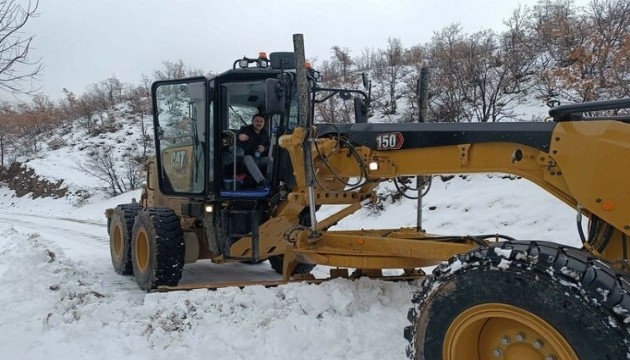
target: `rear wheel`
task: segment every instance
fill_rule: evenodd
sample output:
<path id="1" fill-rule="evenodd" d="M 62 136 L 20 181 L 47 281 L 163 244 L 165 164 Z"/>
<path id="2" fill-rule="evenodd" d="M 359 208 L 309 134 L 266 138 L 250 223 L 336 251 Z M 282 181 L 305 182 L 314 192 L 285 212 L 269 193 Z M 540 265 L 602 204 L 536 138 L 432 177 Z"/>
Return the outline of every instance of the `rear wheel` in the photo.
<path id="1" fill-rule="evenodd" d="M 142 208 L 139 204 L 123 204 L 117 206 L 108 220 L 108 231 L 110 239 L 110 251 L 113 267 L 116 272 L 123 275 L 129 275 L 133 274 L 133 270 L 131 258 L 131 236 L 135 218 L 137 214 Z"/>
<path id="2" fill-rule="evenodd" d="M 407 355 L 414 359 L 504 359 L 509 360 L 532 359 L 550 360 L 571 359 L 616 359 L 630 354 L 629 320 L 630 316 L 630 286 L 622 274 L 581 250 L 545 242 L 514 242 L 496 243 L 452 258 L 449 263 L 436 268 L 434 276 L 425 279 L 422 290 L 414 296 L 414 307 L 410 309 L 408 317 L 412 325 L 405 329 L 405 336 L 410 342 Z"/>
<path id="3" fill-rule="evenodd" d="M 179 218 L 170 208 L 148 208 L 138 213 L 133 229 L 131 249 L 134 276 L 137 283 L 141 289 L 149 291 L 163 285 L 170 286 L 176 286 L 181 278 L 185 259 L 184 240 Z"/>

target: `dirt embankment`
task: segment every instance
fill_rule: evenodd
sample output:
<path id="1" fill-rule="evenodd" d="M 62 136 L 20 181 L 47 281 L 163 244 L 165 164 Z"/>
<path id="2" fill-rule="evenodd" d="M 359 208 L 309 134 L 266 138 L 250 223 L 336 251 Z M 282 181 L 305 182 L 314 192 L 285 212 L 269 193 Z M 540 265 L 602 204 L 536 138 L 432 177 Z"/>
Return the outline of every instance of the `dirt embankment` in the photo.
<path id="1" fill-rule="evenodd" d="M 7 169 L 0 168 L 0 182 L 7 185 L 10 189 L 14 190 L 17 196 L 20 197 L 31 193 L 33 198 L 45 197 L 62 198 L 68 193 L 68 189 L 63 184 L 63 179 L 56 182 L 51 182 L 45 179 L 41 179 L 33 170 L 19 163 L 14 163 Z"/>

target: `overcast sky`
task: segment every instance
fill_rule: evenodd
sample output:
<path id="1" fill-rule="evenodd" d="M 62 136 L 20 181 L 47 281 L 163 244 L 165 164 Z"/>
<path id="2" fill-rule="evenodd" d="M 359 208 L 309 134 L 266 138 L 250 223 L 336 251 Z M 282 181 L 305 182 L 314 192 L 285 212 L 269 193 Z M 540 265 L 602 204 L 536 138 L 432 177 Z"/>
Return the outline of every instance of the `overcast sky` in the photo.
<path id="1" fill-rule="evenodd" d="M 253 58 L 260 51 L 292 51 L 292 34 L 304 33 L 306 57 L 326 61 L 331 55 L 330 48 L 335 45 L 351 49 L 351 56 L 358 56 L 364 48 L 385 49 L 388 37 L 400 38 L 405 48 L 427 42 L 435 32 L 452 23 L 460 23 L 467 33 L 489 28 L 499 31 L 505 30 L 503 23 L 520 4 L 533 5 L 535 0 L 297 0 L 237 1 L 209 0 L 40 0 L 39 16 L 30 21 L 27 31 L 37 36 L 33 43 L 32 57 L 42 57 L 44 68 L 39 84 L 42 92 L 55 100 L 61 98 L 63 87 L 80 95 L 91 84 L 113 76 L 126 83 L 140 84 L 142 74 L 151 75 L 154 70 L 162 67 L 162 61 L 182 61 L 188 66 L 214 72 L 221 72 L 232 66 L 233 61 L 245 55 Z"/>

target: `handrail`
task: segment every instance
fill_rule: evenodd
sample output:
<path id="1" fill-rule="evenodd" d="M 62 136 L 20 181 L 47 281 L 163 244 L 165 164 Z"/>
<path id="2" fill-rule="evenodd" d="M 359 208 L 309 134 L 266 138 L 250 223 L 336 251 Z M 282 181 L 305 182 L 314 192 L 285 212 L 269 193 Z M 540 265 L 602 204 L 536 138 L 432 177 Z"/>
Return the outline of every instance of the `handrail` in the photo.
<path id="1" fill-rule="evenodd" d="M 233 187 L 232 191 L 236 191 L 236 179 L 235 179 L 237 163 L 236 162 L 237 154 L 236 156 L 237 138 L 237 133 L 231 130 L 224 130 L 223 133 L 224 134 L 230 135 L 232 138 L 232 143 L 233 149 L 232 153 L 233 157 L 232 165 L 233 163 L 232 180 L 232 187 Z"/>

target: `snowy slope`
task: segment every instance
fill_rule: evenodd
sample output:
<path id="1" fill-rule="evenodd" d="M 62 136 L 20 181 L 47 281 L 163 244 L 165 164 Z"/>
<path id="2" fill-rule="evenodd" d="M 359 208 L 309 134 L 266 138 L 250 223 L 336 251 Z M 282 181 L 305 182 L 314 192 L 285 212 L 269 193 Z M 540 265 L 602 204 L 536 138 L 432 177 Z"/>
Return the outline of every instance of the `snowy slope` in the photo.
<path id="1" fill-rule="evenodd" d="M 80 208 L 67 198 L 62 200 L 17 198 L 7 188 L 0 188 L 0 304 L 0 359 L 247 359 L 403 359 L 406 343 L 402 335 L 412 294 L 418 283 L 394 283 L 363 279 L 357 281 L 335 280 L 320 285 L 292 284 L 271 288 L 257 286 L 240 289 L 200 290 L 162 294 L 146 294 L 137 288 L 132 278 L 115 274 L 111 266 L 103 212 L 105 208 L 129 201 L 137 192 L 106 200 L 95 196 Z M 525 180 L 513 180 L 478 175 L 464 179 L 457 177 L 447 182 L 435 180 L 430 193 L 424 200 L 424 227 L 431 233 L 452 234 L 502 233 L 521 239 L 542 239 L 577 245 L 574 210 L 556 200 Z M 386 211 L 376 215 L 364 210 L 341 222 L 337 229 L 415 226 L 415 201 L 406 200 L 389 206 Z M 249 268 L 255 273 L 272 273 L 266 262 Z M 204 276 L 213 277 L 213 267 L 206 264 Z M 187 264 L 184 276 L 192 271 Z M 326 269 L 316 268 L 319 275 Z M 320 217 L 329 210 L 321 209 Z"/>

